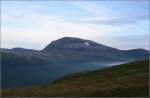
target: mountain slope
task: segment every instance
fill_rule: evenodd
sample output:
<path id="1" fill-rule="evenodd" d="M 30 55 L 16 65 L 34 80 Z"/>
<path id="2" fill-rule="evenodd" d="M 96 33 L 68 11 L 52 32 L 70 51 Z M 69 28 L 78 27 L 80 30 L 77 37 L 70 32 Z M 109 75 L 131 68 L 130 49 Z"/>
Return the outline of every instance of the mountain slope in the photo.
<path id="1" fill-rule="evenodd" d="M 44 48 L 41 52 L 44 53 L 51 55 L 53 55 L 54 52 L 56 56 L 58 54 L 64 57 L 63 61 L 65 58 L 66 57 L 70 57 L 66 59 L 68 59 L 75 60 L 80 57 L 82 58 L 79 58 L 86 61 L 91 60 L 97 60 L 103 62 L 110 62 L 121 61 L 125 62 L 137 60 L 142 59 L 144 59 L 148 57 L 148 51 L 143 49 L 124 50 L 122 50 L 114 48 L 97 43 L 93 41 L 78 38 L 70 37 L 63 37 L 63 38 L 56 40 L 52 42 Z"/>
<path id="2" fill-rule="evenodd" d="M 124 64 L 107 68 L 105 68 L 98 70 L 75 74 L 56 80 L 55 82 L 48 85 L 42 86 L 38 86 L 26 88 L 2 89 L 2 96 L 20 96 L 18 97 L 25 96 L 32 96 L 36 97 L 37 96 L 43 97 L 50 96 L 56 96 L 61 97 L 59 96 L 68 97 L 82 96 L 86 97 L 90 96 L 91 97 L 95 96 L 102 97 L 107 97 L 105 96 L 114 97 L 122 97 L 120 96 L 127 97 L 148 97 L 149 95 L 148 80 L 149 64 L 149 60 L 145 60 L 143 61 L 139 61 L 131 63 Z"/>
<path id="3" fill-rule="evenodd" d="M 1 54 L 2 74 L 2 87 L 18 87 L 36 85 L 41 84 L 45 84 L 56 79 L 66 75 L 78 72 L 81 72 L 89 70 L 93 70 L 99 68 L 105 67 L 108 65 L 112 65 L 115 63 L 119 64 L 133 61 L 140 60 L 148 58 L 149 53 L 148 51 L 143 49 L 125 50 L 121 50 L 103 45 L 95 42 L 93 41 L 77 38 L 69 37 L 64 37 L 62 38 L 54 41 L 48 45 L 42 50 L 36 50 L 19 48 L 7 49 L 0 49 Z"/>

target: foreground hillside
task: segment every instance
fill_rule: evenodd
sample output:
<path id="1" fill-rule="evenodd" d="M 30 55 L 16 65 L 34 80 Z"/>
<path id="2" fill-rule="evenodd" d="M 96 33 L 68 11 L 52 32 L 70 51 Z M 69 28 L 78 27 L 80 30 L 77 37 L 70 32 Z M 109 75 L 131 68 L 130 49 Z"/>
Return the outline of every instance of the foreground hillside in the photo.
<path id="1" fill-rule="evenodd" d="M 41 96 L 39 97 L 48 96 L 125 96 L 149 96 L 148 79 L 149 64 L 148 60 L 144 60 L 146 61 L 141 61 L 125 64 L 120 65 L 107 68 L 99 69 L 101 70 L 92 71 L 84 73 L 74 74 L 67 77 L 62 78 L 58 80 L 51 84 L 43 86 L 38 86 L 26 88 L 8 89 L 2 89 L 2 96 Z"/>

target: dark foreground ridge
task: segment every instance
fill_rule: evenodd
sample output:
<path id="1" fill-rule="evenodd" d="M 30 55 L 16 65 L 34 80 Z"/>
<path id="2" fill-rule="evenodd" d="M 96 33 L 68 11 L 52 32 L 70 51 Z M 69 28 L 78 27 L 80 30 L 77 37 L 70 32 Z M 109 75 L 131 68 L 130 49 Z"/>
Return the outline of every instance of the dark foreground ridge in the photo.
<path id="1" fill-rule="evenodd" d="M 122 97 L 120 96 L 127 97 L 147 97 L 149 96 L 148 79 L 149 65 L 149 61 L 147 60 L 143 60 L 145 61 L 138 61 L 131 63 L 124 64 L 107 68 L 105 68 L 98 70 L 75 74 L 61 78 L 55 81 L 55 82 L 48 85 L 42 86 L 38 86 L 26 88 L 3 89 L 2 90 L 2 96 L 13 97 L 11 96 L 19 97 L 23 96 L 30 97 L 28 96 L 35 97 L 57 96 L 60 97 L 76 97 L 78 96 L 83 97 L 81 96 L 88 97 L 92 97 L 96 96 L 101 97 L 108 97 L 106 96 L 113 97 Z"/>

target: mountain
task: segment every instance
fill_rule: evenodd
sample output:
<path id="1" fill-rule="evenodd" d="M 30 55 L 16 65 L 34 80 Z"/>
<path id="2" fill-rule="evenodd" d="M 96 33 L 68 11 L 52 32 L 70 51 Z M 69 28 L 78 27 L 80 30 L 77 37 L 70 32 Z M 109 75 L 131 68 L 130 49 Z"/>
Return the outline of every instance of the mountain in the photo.
<path id="1" fill-rule="evenodd" d="M 78 54 L 80 53 L 81 55 L 85 55 L 87 59 L 87 55 L 89 57 L 91 57 L 95 59 L 95 57 L 100 59 L 101 57 L 101 61 L 103 59 L 107 61 L 107 62 L 111 60 L 115 60 L 116 57 L 117 61 L 122 59 L 124 62 L 125 58 L 127 61 L 132 59 L 133 60 L 140 59 L 144 58 L 148 56 L 148 51 L 143 49 L 124 50 L 120 50 L 115 48 L 110 47 L 97 43 L 93 41 L 81 39 L 80 38 L 68 37 L 64 37 L 60 39 L 59 39 L 55 41 L 54 41 L 47 46 L 42 50 L 42 52 L 49 53 L 53 52 L 51 51 L 56 51 L 62 53 L 62 55 L 64 51 L 66 52 L 67 50 L 67 53 L 72 52 L 76 52 Z M 72 53 L 71 55 L 73 55 Z"/>
<path id="2" fill-rule="evenodd" d="M 20 88 L 2 89 L 2 96 L 7 97 L 56 97 L 148 97 L 149 95 L 149 75 L 148 77 L 149 69 L 149 60 L 144 60 L 142 61 L 138 61 L 130 63 L 114 66 L 106 68 L 99 69 L 92 71 L 82 72 L 84 73 L 78 73 L 63 77 L 57 80 L 52 83 L 45 85 L 22 88 Z"/>
<path id="3" fill-rule="evenodd" d="M 18 87 L 36 85 L 41 84 L 45 84 L 63 76 L 67 75 L 72 73 L 85 71 L 89 70 L 93 70 L 99 68 L 105 67 L 109 65 L 118 64 L 139 60 L 145 59 L 149 57 L 149 51 L 143 49 L 123 50 L 118 49 L 110 47 L 97 43 L 93 41 L 70 37 L 64 37 L 62 38 L 52 42 L 42 50 L 36 50 L 19 48 L 7 49 L 0 49 L 1 53 L 2 75 L 2 87 Z"/>
<path id="4" fill-rule="evenodd" d="M 43 51 L 48 51 L 52 49 L 77 49 L 75 50 L 79 49 L 79 50 L 92 48 L 97 49 L 95 48 L 104 49 L 109 48 L 113 49 L 113 48 L 105 46 L 101 44 L 99 44 L 95 42 L 88 40 L 84 40 L 79 38 L 69 37 L 64 37 L 60 39 L 59 39 L 55 41 L 54 41 L 47 46 Z"/>

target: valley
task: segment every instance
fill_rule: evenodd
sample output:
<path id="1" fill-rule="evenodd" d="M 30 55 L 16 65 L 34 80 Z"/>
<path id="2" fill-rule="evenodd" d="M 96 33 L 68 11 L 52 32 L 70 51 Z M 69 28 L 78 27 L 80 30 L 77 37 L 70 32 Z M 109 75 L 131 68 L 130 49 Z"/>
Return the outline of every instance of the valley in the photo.
<path id="1" fill-rule="evenodd" d="M 2 89 L 2 96 L 9 97 L 33 97 L 31 96 L 38 97 L 44 97 L 42 96 L 49 97 L 77 97 L 100 97 L 98 96 L 105 97 L 148 97 L 149 95 L 149 82 L 148 84 L 149 78 L 149 62 L 148 60 L 144 60 L 142 61 L 138 61 L 130 63 L 114 66 L 106 68 L 98 69 L 94 71 L 89 71 L 81 73 L 78 73 L 63 77 L 63 78 L 58 79 L 52 83 L 48 84 L 49 85 L 34 86 L 30 87 L 18 88 Z"/>

